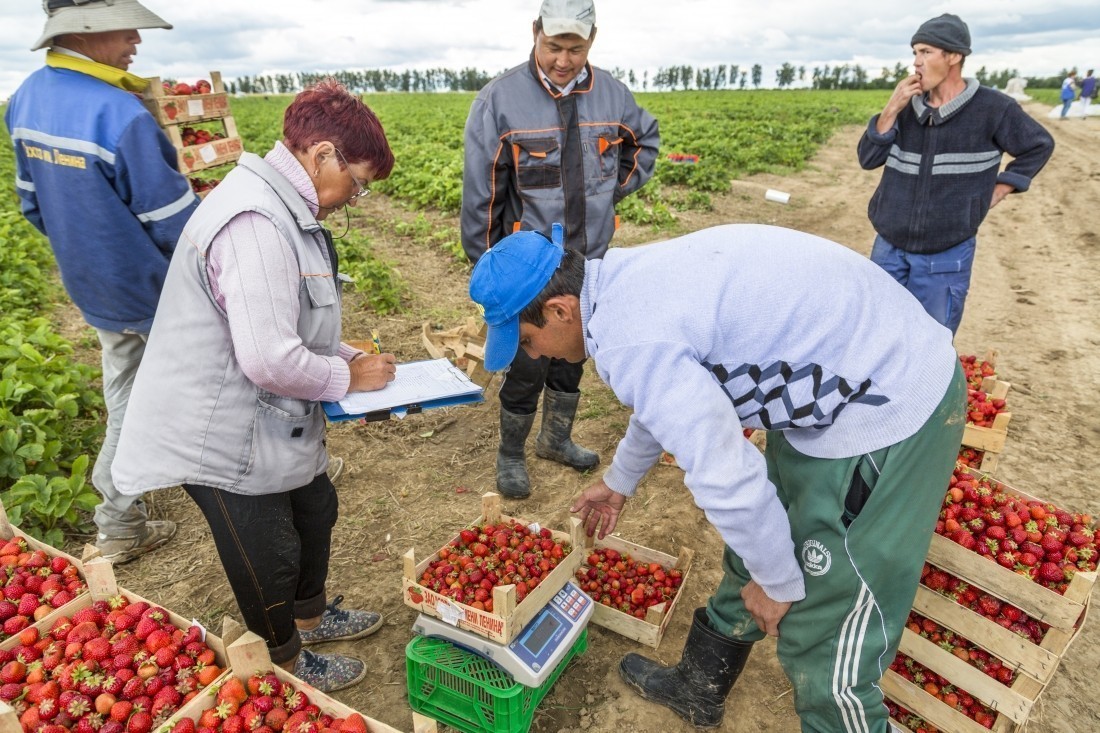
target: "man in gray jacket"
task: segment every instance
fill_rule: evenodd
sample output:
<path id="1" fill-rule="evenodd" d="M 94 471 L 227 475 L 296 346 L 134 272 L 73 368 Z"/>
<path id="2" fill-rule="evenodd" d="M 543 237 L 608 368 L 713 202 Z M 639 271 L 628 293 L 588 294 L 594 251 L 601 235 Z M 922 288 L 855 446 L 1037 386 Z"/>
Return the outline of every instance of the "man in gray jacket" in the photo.
<path id="1" fill-rule="evenodd" d="M 658 121 L 637 105 L 628 87 L 586 61 L 597 31 L 593 0 L 544 0 L 533 26 L 534 47 L 529 60 L 494 79 L 476 96 L 465 127 L 465 156 L 461 228 L 463 248 L 474 263 L 493 245 L 514 231 L 531 230 L 549 234 L 553 222 L 564 223 L 565 245 L 590 259 L 603 257 L 617 226 L 616 202 L 640 188 L 652 176 L 659 146 Z M 600 456 L 571 442 L 583 365 L 548 358 L 530 359 L 520 349 L 501 386 L 501 436 L 497 459 L 497 490 L 507 497 L 522 498 L 530 494 L 524 446 L 534 420 L 540 392 L 544 392 L 542 428 L 536 440 L 536 454 L 583 471 L 597 466 Z"/>

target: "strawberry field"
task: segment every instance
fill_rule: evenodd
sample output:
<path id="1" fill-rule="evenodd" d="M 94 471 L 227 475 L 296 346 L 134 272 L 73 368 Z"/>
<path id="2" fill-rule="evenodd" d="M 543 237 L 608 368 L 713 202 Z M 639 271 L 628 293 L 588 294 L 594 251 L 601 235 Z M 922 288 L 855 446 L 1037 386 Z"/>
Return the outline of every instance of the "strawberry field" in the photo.
<path id="1" fill-rule="evenodd" d="M 1100 200 L 1100 162 L 1092 122 L 1050 126 L 1060 148 L 1028 193 L 1002 202 L 983 226 L 970 296 L 956 344 L 964 355 L 998 351 L 994 377 L 1013 384 L 1004 406 L 982 393 L 982 358 L 972 363 L 971 410 L 974 425 L 1010 408 L 1013 417 L 995 477 L 1042 500 L 1038 509 L 1065 526 L 1061 550 L 1026 535 L 1033 507 L 1013 503 L 1015 519 L 989 520 L 977 482 L 964 481 L 945 508 L 940 546 L 971 555 L 988 576 L 1000 570 L 1066 602 L 1066 562 L 1086 573 L 1093 546 L 1081 543 L 1080 515 L 1100 516 L 1100 495 L 1094 490 L 1100 362 L 1093 291 L 1100 274 L 1100 234 L 1080 212 L 1081 201 Z M 879 174 L 858 169 L 854 151 L 862 123 L 887 98 L 884 92 L 694 92 L 638 95 L 661 122 L 662 147 L 656 180 L 621 206 L 625 223 L 614 243 L 624 247 L 726 222 L 760 222 L 811 231 L 867 253 L 874 237 L 864 213 Z M 335 697 L 387 725 L 408 731 L 410 716 L 405 690 L 405 649 L 415 613 L 402 595 L 402 558 L 410 548 L 425 559 L 457 538 L 476 557 L 501 558 L 535 575 L 512 539 L 469 523 L 493 483 L 497 428 L 496 404 L 435 411 L 393 422 L 331 426 L 328 448 L 346 461 L 329 581 L 329 595 L 385 614 L 383 631 L 365 640 L 334 645 L 331 650 L 359 654 L 372 670 L 364 683 Z M 102 423 L 96 340 L 56 286 L 48 244 L 18 215 L 11 183 L 11 150 L 5 139 L 0 154 L 0 494 L 13 520 L 75 555 L 90 536 L 87 510 L 97 498 L 86 480 Z M 475 314 L 464 291 L 468 275 L 458 242 L 463 125 L 472 94 L 380 94 L 366 98 L 383 122 L 398 159 L 394 174 L 351 212 L 349 233 L 337 245 L 358 286 L 345 297 L 344 339 L 366 338 L 376 328 L 386 348 L 404 360 L 423 358 L 422 325 L 450 329 Z M 1100 730 L 1100 705 L 1093 694 L 1100 635 L 1094 618 L 1072 641 L 1060 636 L 1064 657 L 1035 702 L 1020 687 L 1040 673 L 1060 630 L 1050 626 L 1055 601 L 1027 607 L 930 560 L 908 638 L 892 674 L 978 726 L 997 719 L 988 695 L 1028 713 L 1027 733 Z M 614 612 L 638 623 L 657 597 L 675 589 L 677 604 L 657 650 L 603 627 L 591 626 L 588 651 L 574 662 L 535 712 L 533 731 L 692 731 L 668 710 L 638 700 L 617 677 L 618 660 L 629 650 L 676 662 L 695 607 L 704 604 L 721 575 L 721 540 L 690 501 L 678 469 L 660 465 L 651 471 L 619 522 L 621 538 L 674 557 L 688 547 L 695 557 L 681 584 L 667 567 L 587 550 L 574 577 L 619 606 Z M 217 631 L 223 615 L 238 613 L 204 521 L 181 490 L 165 490 L 148 497 L 154 516 L 179 521 L 179 535 L 162 550 L 116 570 L 120 583 L 146 599 Z M 757 644 L 730 698 L 722 730 L 798 731 L 790 690 L 769 640 Z M 534 490 L 530 499 L 504 502 L 503 511 L 568 532 L 568 502 L 593 479 L 535 457 L 527 452 Z M 576 435 L 608 461 L 630 415 L 587 369 Z M 277 138 L 285 96 L 231 98 L 232 110 L 246 150 L 263 153 Z M 492 601 L 483 562 L 457 560 L 415 578 L 472 604 Z M 1006 648 L 942 620 L 952 606 L 1000 629 L 1011 641 Z M 912 730 L 953 730 L 918 718 L 913 709 L 894 701 L 896 715 Z M 928 645 L 973 671 L 964 684 Z M 768 187 L 792 194 L 787 206 L 764 201 Z M 983 458 L 971 449 L 963 457 L 979 466 Z M 343 216 L 329 221 L 339 235 Z"/>

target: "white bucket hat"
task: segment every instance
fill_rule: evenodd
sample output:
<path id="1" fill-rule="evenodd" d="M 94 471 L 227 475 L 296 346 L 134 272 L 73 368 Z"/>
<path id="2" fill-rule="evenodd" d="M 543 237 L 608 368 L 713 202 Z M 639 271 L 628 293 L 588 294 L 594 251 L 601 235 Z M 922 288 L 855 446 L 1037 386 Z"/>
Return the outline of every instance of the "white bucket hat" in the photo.
<path id="1" fill-rule="evenodd" d="M 542 21 L 543 32 L 548 36 L 572 34 L 589 39 L 596 22 L 595 8 L 592 0 L 544 0 L 541 6 L 539 16 Z"/>
<path id="2" fill-rule="evenodd" d="M 135 0 L 43 0 L 42 5 L 48 16 L 42 35 L 30 50 L 35 51 L 50 45 L 53 38 L 60 35 L 74 33 L 96 33 L 123 30 L 157 28 L 172 29 L 171 25 Z"/>

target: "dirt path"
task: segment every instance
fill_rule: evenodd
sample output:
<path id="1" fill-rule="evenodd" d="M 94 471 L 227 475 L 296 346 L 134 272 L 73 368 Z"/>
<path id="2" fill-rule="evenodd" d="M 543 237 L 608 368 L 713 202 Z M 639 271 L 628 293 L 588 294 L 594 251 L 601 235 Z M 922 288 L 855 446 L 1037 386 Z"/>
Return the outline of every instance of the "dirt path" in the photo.
<path id="1" fill-rule="evenodd" d="M 1095 283 L 1100 281 L 1100 235 L 1084 214 L 1100 199 L 1100 120 L 1049 122 L 1038 107 L 1031 112 L 1052 130 L 1059 147 L 1031 193 L 1012 197 L 992 212 L 981 232 L 972 290 L 956 346 L 965 353 L 999 352 L 999 372 L 1011 383 L 1012 427 L 998 477 L 1068 508 L 1100 516 L 1095 457 L 1100 451 L 1100 318 Z M 496 430 L 496 402 L 481 406 L 434 413 L 383 425 L 341 425 L 330 430 L 330 450 L 348 460 L 348 477 L 339 485 L 342 503 L 329 584 L 330 594 L 386 613 L 385 629 L 367 641 L 345 647 L 367 659 L 373 670 L 366 684 L 339 695 L 342 700 L 395 727 L 412 729 L 405 694 L 405 649 L 414 615 L 400 598 L 401 554 L 413 546 L 420 557 L 434 551 L 479 514 L 479 494 L 492 488 Z M 686 636 L 692 608 L 702 604 L 719 580 L 721 541 L 692 503 L 677 469 L 657 467 L 650 473 L 619 525 L 622 537 L 674 555 L 681 545 L 695 549 L 696 561 L 680 609 L 657 653 L 598 627 L 591 628 L 589 651 L 572 666 L 536 712 L 533 731 L 693 731 L 667 710 L 641 701 L 620 682 L 615 667 L 624 652 L 641 651 L 675 663 Z M 866 255 L 874 237 L 864 212 L 879 175 L 858 169 L 854 149 L 861 130 L 849 127 L 839 132 L 807 171 L 793 177 L 761 176 L 734 185 L 731 194 L 716 198 L 714 212 L 683 217 L 684 231 L 728 222 L 761 222 L 801 229 L 839 241 Z M 415 293 L 406 315 L 378 319 L 348 303 L 344 337 L 362 337 L 372 327 L 381 328 L 386 348 L 407 359 L 423 357 L 418 330 L 425 319 L 448 328 L 474 312 L 466 299 L 464 269 L 430 245 L 395 236 L 390 221 L 412 216 L 378 198 L 372 201 L 363 224 L 382 253 L 395 261 Z M 180 491 L 167 491 L 153 497 L 156 512 L 181 522 L 180 537 L 164 550 L 118 570 L 124 586 L 210 624 L 236 609 L 202 518 Z M 1100 622 L 1088 623 L 1035 712 L 1028 733 L 1100 730 L 1100 702 L 1094 694 Z M 723 731 L 798 731 L 789 688 L 776 660 L 772 642 L 756 646 L 746 671 L 729 699 Z M 564 527 L 569 499 L 591 481 L 570 470 L 530 458 L 535 491 L 531 499 L 507 504 L 510 514 Z M 588 371 L 578 440 L 609 457 L 629 415 Z M 627 226 L 616 241 L 622 246 L 653 239 L 646 230 Z M 764 202 L 763 191 L 770 186 L 793 194 L 788 206 Z"/>

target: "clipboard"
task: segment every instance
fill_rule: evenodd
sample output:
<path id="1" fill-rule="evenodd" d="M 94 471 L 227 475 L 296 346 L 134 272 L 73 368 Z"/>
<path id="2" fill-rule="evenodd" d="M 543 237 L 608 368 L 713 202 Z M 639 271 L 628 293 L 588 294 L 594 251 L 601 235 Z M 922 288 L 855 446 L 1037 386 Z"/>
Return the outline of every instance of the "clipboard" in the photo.
<path id="1" fill-rule="evenodd" d="M 484 402 L 483 388 L 475 383 L 464 373 L 446 359 L 399 363 L 392 396 L 387 396 L 386 389 L 350 396 L 339 402 L 321 402 L 327 420 L 334 422 L 353 420 L 363 420 L 367 422 L 387 420 L 391 417 L 403 418 L 407 415 L 420 413 L 427 409 Z M 348 403 L 363 401 L 379 407 L 363 410 L 348 409 Z M 393 404 L 384 404 L 392 398 Z"/>

